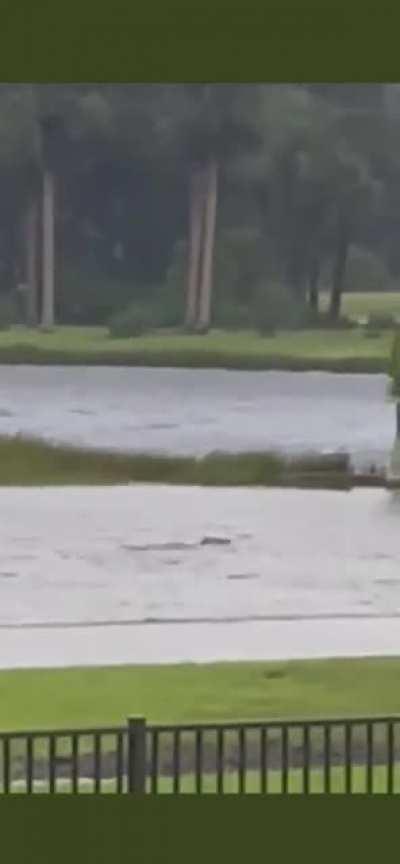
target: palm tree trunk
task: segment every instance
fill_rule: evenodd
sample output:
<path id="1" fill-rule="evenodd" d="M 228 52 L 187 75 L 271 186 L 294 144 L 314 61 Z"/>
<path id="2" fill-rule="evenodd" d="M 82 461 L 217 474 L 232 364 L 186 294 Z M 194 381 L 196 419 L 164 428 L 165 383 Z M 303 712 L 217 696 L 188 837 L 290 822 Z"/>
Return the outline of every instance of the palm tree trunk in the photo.
<path id="1" fill-rule="evenodd" d="M 348 253 L 348 241 L 346 233 L 343 229 L 339 229 L 337 248 L 336 258 L 333 275 L 331 296 L 330 303 L 329 316 L 332 321 L 337 321 L 340 315 L 342 294 Z"/>
<path id="2" fill-rule="evenodd" d="M 36 326 L 38 321 L 39 312 L 38 305 L 38 206 L 36 198 L 31 198 L 28 203 L 25 216 L 24 233 L 25 259 L 25 281 L 28 287 L 27 317 L 27 321 L 30 326 Z"/>
<path id="3" fill-rule="evenodd" d="M 185 316 L 185 327 L 193 330 L 197 318 L 199 294 L 200 271 L 202 238 L 203 218 L 203 182 L 202 173 L 197 165 L 192 170 L 190 181 L 189 222 L 188 255 L 188 267 L 186 291 Z"/>
<path id="4" fill-rule="evenodd" d="M 200 332 L 205 332 L 209 329 L 211 314 L 211 306 L 213 282 L 213 266 L 215 238 L 217 200 L 217 189 L 218 171 L 217 160 L 211 159 L 207 167 L 206 178 L 206 191 L 204 221 L 203 250 L 200 287 L 199 304 L 199 309 L 197 323 L 197 330 Z"/>
<path id="5" fill-rule="evenodd" d="M 319 292 L 318 287 L 320 267 L 318 261 L 314 261 L 311 266 L 309 278 L 309 304 L 312 311 L 317 315 L 319 311 Z"/>
<path id="6" fill-rule="evenodd" d="M 42 267 L 42 308 L 41 325 L 43 329 L 52 329 L 54 325 L 54 174 L 49 170 L 45 168 L 43 176 L 43 226 Z"/>

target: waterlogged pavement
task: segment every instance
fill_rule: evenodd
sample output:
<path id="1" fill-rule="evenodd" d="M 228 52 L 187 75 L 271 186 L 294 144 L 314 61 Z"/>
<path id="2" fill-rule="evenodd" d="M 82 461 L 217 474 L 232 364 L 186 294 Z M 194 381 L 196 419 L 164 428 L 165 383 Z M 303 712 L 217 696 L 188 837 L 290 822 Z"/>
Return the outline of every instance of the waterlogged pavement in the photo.
<path id="1" fill-rule="evenodd" d="M 126 488 L 0 489 L 0 667 L 63 666 L 82 664 L 189 662 L 385 654 L 400 655 L 400 498 L 396 493 L 379 490 L 361 490 L 350 492 L 134 486 Z"/>
<path id="2" fill-rule="evenodd" d="M 323 451 L 340 449 L 349 451 L 357 465 L 384 464 L 392 446 L 395 430 L 394 408 L 387 397 L 388 381 L 384 375 L 338 375 L 323 373 L 248 372 L 215 370 L 3 366 L 0 370 L 0 434 L 37 436 L 47 440 L 115 450 L 195 455 L 217 450 L 233 452 L 238 451 L 275 449 L 295 453 L 311 449 Z"/>

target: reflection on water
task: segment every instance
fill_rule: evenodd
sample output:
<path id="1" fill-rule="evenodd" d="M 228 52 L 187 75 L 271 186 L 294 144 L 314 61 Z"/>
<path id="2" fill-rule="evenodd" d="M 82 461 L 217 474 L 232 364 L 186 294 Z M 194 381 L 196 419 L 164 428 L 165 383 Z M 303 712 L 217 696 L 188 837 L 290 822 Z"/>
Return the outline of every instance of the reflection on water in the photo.
<path id="1" fill-rule="evenodd" d="M 218 370 L 195 370 L 39 367 L 2 367 L 0 374 L 0 434 L 27 434 L 88 446 L 138 451 L 163 451 L 177 453 L 197 454 L 215 450 L 236 451 L 278 448 L 293 452 L 316 448 L 320 450 L 348 449 L 363 464 L 385 462 L 393 442 L 395 423 L 393 406 L 387 399 L 387 379 L 382 375 L 335 375 L 319 373 L 242 372 Z"/>

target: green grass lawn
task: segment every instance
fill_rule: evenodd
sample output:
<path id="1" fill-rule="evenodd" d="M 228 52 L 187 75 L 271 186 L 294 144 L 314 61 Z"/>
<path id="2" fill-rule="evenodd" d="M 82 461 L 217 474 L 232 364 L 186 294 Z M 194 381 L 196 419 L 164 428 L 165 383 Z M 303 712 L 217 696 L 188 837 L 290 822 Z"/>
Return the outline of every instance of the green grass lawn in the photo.
<path id="1" fill-rule="evenodd" d="M 383 332 L 373 339 L 368 338 L 360 329 L 335 331 L 311 330 L 278 333 L 273 337 L 263 337 L 251 331 L 230 332 L 213 330 L 204 337 L 177 333 L 155 333 L 132 339 L 111 339 L 105 328 L 60 327 L 48 334 L 33 330 L 15 329 L 0 332 L 0 363 L 74 364 L 191 367 L 213 367 L 247 369 L 322 369 L 334 371 L 374 372 L 386 370 L 393 337 L 391 332 Z"/>
<path id="2" fill-rule="evenodd" d="M 28 439 L 0 437 L 0 486 L 13 486 L 96 485 L 139 483 L 163 483 L 183 485 L 268 487 L 281 486 L 316 488 L 346 489 L 365 481 L 352 477 L 345 467 L 329 462 L 328 457 L 318 456 L 311 458 L 299 456 L 290 460 L 273 452 L 256 453 L 210 454 L 201 458 L 117 453 L 50 444 Z M 374 484 L 384 485 L 384 478 L 376 476 L 373 480 Z"/>
<path id="3" fill-rule="evenodd" d="M 231 721 L 284 718 L 319 717 L 400 713 L 400 659 L 380 659 L 315 661 L 281 663 L 245 663 L 143 667 L 78 668 L 62 670 L 21 670 L 0 672 L 0 730 L 27 730 L 37 728 L 83 727 L 97 725 L 124 724 L 129 715 L 144 715 L 150 722 Z"/>
<path id="4" fill-rule="evenodd" d="M 156 667 L 119 667 L 55 670 L 27 670 L 0 672 L 0 731 L 56 730 L 105 726 L 124 726 L 129 715 L 144 715 L 150 723 L 178 723 L 281 719 L 357 717 L 400 713 L 400 658 L 309 662 L 196 665 Z M 385 727 L 377 724 L 374 737 L 376 763 L 372 767 L 374 793 L 387 791 L 388 773 L 384 762 L 386 758 Z M 184 732 L 181 742 L 183 763 L 179 791 L 185 795 L 196 792 L 193 734 Z M 309 769 L 309 792 L 318 794 L 325 791 L 325 779 L 322 767 L 322 732 L 315 726 L 311 741 L 312 764 Z M 255 768 L 259 743 L 256 730 L 248 730 L 246 749 L 251 761 L 246 763 L 244 791 L 249 794 L 262 792 L 261 772 Z M 225 741 L 225 759 L 223 773 L 223 792 L 235 794 L 240 791 L 238 771 L 229 760 L 237 750 L 236 733 L 228 731 Z M 168 732 L 163 732 L 159 744 L 160 772 L 157 791 L 162 794 L 174 793 L 172 770 L 165 767 L 165 759 L 171 760 L 172 740 Z M 203 735 L 204 754 L 208 752 L 202 780 L 202 793 L 217 793 L 216 767 L 208 748 L 216 745 L 212 730 Z M 367 790 L 367 768 L 359 762 L 351 767 L 351 792 L 362 793 Z M 303 792 L 304 770 L 293 765 L 291 755 L 288 764 L 288 792 L 294 794 Z M 268 794 L 283 792 L 282 772 L 276 763 L 270 762 L 266 776 Z M 343 764 L 330 767 L 331 793 L 346 792 L 346 770 Z M 270 727 L 268 738 L 270 759 L 279 754 L 280 732 Z M 110 794 L 117 791 L 117 780 L 107 773 L 102 777 L 99 791 Z M 115 736 L 106 734 L 102 740 L 103 759 L 115 752 Z M 84 766 L 80 769 L 79 792 L 94 792 L 94 780 L 85 779 Z M 35 759 L 47 761 L 48 753 L 44 739 L 38 738 L 35 745 Z M 340 727 L 333 727 L 333 752 L 344 754 Z M 353 746 L 365 746 L 364 725 L 354 725 Z M 71 792 L 71 780 L 59 776 L 55 791 L 67 794 Z M 83 756 L 92 752 L 93 740 L 88 736 L 82 736 L 79 753 Z M 70 755 L 70 742 L 61 736 L 57 745 L 57 755 Z M 24 761 L 24 743 L 14 739 L 13 759 Z M 400 762 L 393 765 L 394 792 L 400 792 Z M 24 793 L 26 784 L 14 776 L 11 792 Z M 290 735 L 291 748 L 301 741 L 301 732 L 293 726 Z M 35 779 L 34 792 L 48 792 L 48 781 Z M 148 775 L 147 788 L 151 792 L 151 781 Z M 2 757 L 0 751 L 0 777 L 2 772 Z"/>
<path id="5" fill-rule="evenodd" d="M 396 316 L 400 316 L 400 291 L 395 292 L 359 293 L 346 293 L 343 297 L 343 314 L 356 319 L 362 318 L 371 314 L 380 314 Z"/>
<path id="6" fill-rule="evenodd" d="M 270 485 L 279 481 L 285 471 L 284 458 L 269 453 L 217 454 L 198 459 L 193 457 L 155 456 L 143 454 L 120 454 L 63 446 L 50 445 L 44 442 L 0 437 L 0 486 L 123 484 L 134 482 L 150 482 L 199 485 Z"/>

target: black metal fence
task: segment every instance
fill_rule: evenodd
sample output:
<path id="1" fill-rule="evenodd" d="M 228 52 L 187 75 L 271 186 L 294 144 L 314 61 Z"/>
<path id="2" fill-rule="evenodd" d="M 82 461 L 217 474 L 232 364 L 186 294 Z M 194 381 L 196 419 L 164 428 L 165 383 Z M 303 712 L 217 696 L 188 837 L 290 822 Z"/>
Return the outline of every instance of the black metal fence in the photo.
<path id="1" fill-rule="evenodd" d="M 170 725 L 150 725 L 142 718 L 131 718 L 123 727 L 0 733 L 0 791 L 4 793 L 49 793 L 208 794 L 309 794 L 400 793 L 400 716 L 387 717 L 345 718 L 255 722 Z"/>

